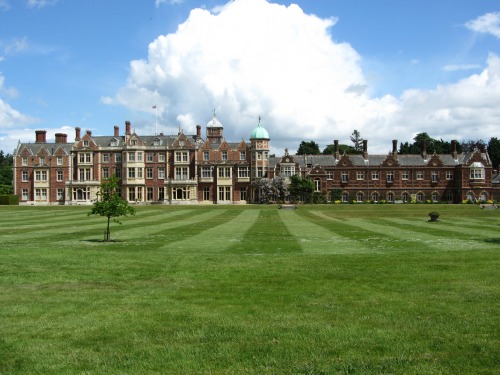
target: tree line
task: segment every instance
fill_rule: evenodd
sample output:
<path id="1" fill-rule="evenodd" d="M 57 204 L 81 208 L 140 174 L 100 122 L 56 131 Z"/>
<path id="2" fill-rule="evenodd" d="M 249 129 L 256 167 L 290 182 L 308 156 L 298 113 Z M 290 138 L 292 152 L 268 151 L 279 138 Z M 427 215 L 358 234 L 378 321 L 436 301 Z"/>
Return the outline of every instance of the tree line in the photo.
<path id="1" fill-rule="evenodd" d="M 13 154 L 6 154 L 0 149 L 0 195 L 7 195 L 13 193 Z"/>
<path id="2" fill-rule="evenodd" d="M 434 139 L 425 132 L 421 132 L 414 137 L 412 142 L 400 143 L 398 152 L 401 154 L 421 154 L 423 151 L 422 147 L 425 140 L 427 153 L 448 154 L 452 152 L 452 146 L 451 141 L 445 141 L 442 139 Z M 489 155 L 494 169 L 498 169 L 500 165 L 500 140 L 493 136 L 487 143 L 481 139 L 477 140 L 464 140 L 457 144 L 457 153 L 486 149 Z M 302 141 L 295 155 L 330 155 L 334 153 L 334 145 L 332 144 L 326 146 L 321 153 L 318 143 L 312 141 Z M 340 154 L 361 154 L 363 150 L 363 140 L 359 131 L 354 130 L 350 137 L 351 141 L 354 145 L 343 144 L 339 144 L 338 147 Z"/>

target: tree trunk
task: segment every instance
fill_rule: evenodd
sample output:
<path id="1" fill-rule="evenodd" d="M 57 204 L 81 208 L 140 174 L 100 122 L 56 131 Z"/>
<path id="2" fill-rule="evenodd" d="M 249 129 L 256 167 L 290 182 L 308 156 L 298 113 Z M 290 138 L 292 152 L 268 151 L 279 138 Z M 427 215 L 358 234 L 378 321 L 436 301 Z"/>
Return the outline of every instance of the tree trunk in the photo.
<path id="1" fill-rule="evenodd" d="M 110 217 L 108 216 L 107 226 L 106 235 L 106 242 L 109 242 L 110 240 Z"/>

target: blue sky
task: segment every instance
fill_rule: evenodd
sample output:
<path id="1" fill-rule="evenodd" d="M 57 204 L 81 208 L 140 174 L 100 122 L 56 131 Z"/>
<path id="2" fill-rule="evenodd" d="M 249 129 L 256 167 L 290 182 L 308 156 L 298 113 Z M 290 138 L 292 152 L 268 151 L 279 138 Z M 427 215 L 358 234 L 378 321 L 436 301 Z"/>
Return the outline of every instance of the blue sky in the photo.
<path id="1" fill-rule="evenodd" d="M 74 127 L 91 130 L 96 135 L 112 134 L 114 124 L 124 130 L 124 122 L 129 119 L 139 135 L 155 133 L 157 114 L 159 131 L 172 135 L 180 128 L 186 133 L 193 133 L 197 124 L 204 126 L 211 119 L 213 108 L 224 126 L 226 138 L 233 141 L 247 139 L 261 115 L 275 152 L 280 153 L 285 147 L 296 151 L 301 140 L 315 140 L 322 148 L 336 139 L 350 144 L 349 136 L 355 128 L 369 141 L 369 151 L 382 154 L 391 149 L 391 140 L 410 141 L 416 133 L 424 131 L 437 138 L 461 140 L 500 137 L 500 6 L 497 0 L 432 0 L 412 1 L 390 0 L 309 0 L 293 1 L 237 0 L 233 1 L 147 0 L 0 0 L 0 149 L 11 153 L 19 142 L 34 141 L 34 130 L 47 129 L 49 141 L 56 132 L 68 133 L 68 139 L 74 139 Z"/>

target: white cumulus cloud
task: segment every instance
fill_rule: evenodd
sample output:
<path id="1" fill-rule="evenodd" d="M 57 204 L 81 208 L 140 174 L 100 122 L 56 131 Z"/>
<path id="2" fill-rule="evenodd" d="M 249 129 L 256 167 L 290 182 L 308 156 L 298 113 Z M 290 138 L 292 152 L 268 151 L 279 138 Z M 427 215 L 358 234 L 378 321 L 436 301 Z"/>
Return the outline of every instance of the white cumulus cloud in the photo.
<path id="1" fill-rule="evenodd" d="M 268 130 L 274 150 L 280 153 L 286 146 L 293 152 L 302 140 L 315 140 L 322 148 L 336 139 L 349 144 L 349 136 L 355 128 L 369 141 L 372 152 L 385 152 L 391 150 L 391 140 L 410 141 L 417 132 L 426 131 L 432 136 L 446 139 L 487 138 L 487 133 L 500 119 L 498 106 L 500 89 L 498 80 L 499 58 L 492 54 L 484 71 L 451 85 L 440 86 L 433 90 L 408 90 L 399 98 L 390 95 L 370 97 L 371 85 L 361 69 L 361 57 L 350 44 L 334 42 L 336 18 L 324 19 L 304 13 L 297 5 L 286 6 L 270 3 L 265 0 L 234 0 L 212 12 L 202 9 L 193 9 L 188 18 L 174 33 L 159 36 L 149 46 L 147 59 L 131 61 L 128 82 L 112 97 L 101 98 L 103 103 L 123 105 L 130 109 L 151 112 L 151 105 L 156 105 L 163 127 L 160 131 L 176 132 L 179 125 L 187 132 L 194 132 L 196 123 L 204 125 L 210 120 L 212 109 L 216 109 L 227 139 L 236 141 L 248 138 L 259 117 L 263 117 L 263 126 Z"/>
<path id="2" fill-rule="evenodd" d="M 487 13 L 477 18 L 466 23 L 465 26 L 470 29 L 477 32 L 490 34 L 500 39 L 500 12 L 490 12 L 492 13 Z"/>

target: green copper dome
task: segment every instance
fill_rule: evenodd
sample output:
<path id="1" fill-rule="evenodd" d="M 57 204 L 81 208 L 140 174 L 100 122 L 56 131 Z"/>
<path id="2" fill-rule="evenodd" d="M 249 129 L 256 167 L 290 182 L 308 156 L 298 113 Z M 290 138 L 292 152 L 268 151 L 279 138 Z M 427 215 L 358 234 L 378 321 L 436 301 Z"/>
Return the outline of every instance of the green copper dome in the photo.
<path id="1" fill-rule="evenodd" d="M 253 129 L 252 133 L 251 131 L 250 139 L 265 139 L 269 140 L 270 138 L 268 133 L 266 129 L 262 127 L 260 123 L 260 119 L 259 118 L 259 123 L 257 127 Z"/>

